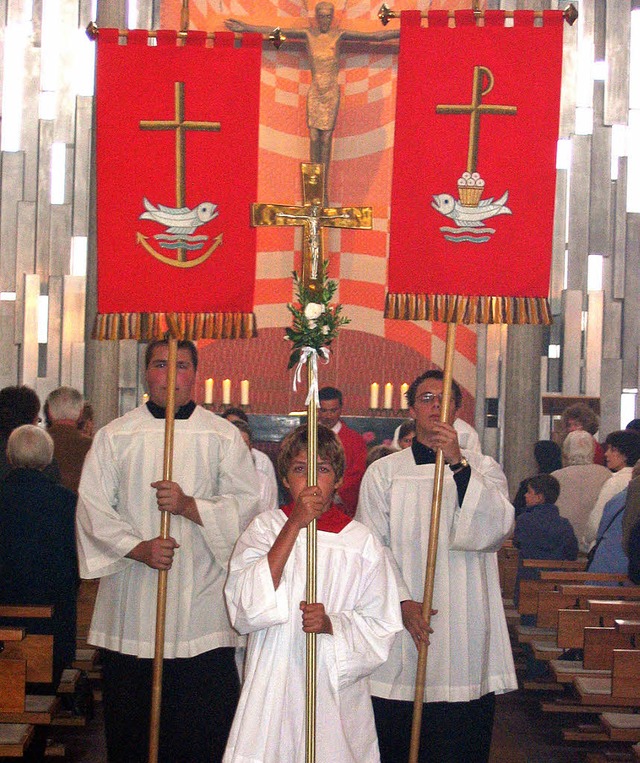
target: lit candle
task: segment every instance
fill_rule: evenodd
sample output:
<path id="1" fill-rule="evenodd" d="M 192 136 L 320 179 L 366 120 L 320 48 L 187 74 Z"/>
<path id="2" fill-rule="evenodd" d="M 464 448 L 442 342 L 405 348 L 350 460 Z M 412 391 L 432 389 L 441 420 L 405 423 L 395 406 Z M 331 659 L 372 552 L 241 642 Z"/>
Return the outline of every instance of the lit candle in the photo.
<path id="1" fill-rule="evenodd" d="M 213 404 L 213 386 L 214 382 L 213 378 L 207 378 L 205 381 L 205 392 L 204 403 L 208 405 Z"/>
<path id="2" fill-rule="evenodd" d="M 400 409 L 404 410 L 408 409 L 408 402 L 406 396 L 409 386 L 407 383 L 403 383 L 400 388 Z"/>
<path id="3" fill-rule="evenodd" d="M 222 403 L 225 405 L 229 405 L 231 402 L 231 382 L 229 378 L 222 380 Z"/>
<path id="4" fill-rule="evenodd" d="M 392 408 L 393 388 L 392 383 L 386 383 L 384 390 L 384 409 L 389 410 Z"/>
<path id="5" fill-rule="evenodd" d="M 240 387 L 241 389 L 241 405 L 245 406 L 249 405 L 249 381 L 245 379 L 241 381 Z"/>
<path id="6" fill-rule="evenodd" d="M 377 409 L 379 404 L 379 384 L 375 382 L 371 384 L 370 391 L 370 409 Z"/>

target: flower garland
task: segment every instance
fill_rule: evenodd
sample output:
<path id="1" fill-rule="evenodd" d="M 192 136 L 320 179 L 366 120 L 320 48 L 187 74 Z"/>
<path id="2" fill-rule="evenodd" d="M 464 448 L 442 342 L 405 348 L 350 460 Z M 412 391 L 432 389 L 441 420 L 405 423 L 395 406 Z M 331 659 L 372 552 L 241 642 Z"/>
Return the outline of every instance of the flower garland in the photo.
<path id="1" fill-rule="evenodd" d="M 312 292 L 304 286 L 297 273 L 293 272 L 294 285 L 298 304 L 287 306 L 293 317 L 292 326 L 286 330 L 284 339 L 294 343 L 288 366 L 289 370 L 301 361 L 304 348 L 310 348 L 328 358 L 328 351 L 324 350 L 336 337 L 341 326 L 348 324 L 350 320 L 342 315 L 342 304 L 331 305 L 330 302 L 337 288 L 337 282 L 328 279 L 327 274 L 328 264 L 326 260 L 322 263 L 321 290 Z"/>

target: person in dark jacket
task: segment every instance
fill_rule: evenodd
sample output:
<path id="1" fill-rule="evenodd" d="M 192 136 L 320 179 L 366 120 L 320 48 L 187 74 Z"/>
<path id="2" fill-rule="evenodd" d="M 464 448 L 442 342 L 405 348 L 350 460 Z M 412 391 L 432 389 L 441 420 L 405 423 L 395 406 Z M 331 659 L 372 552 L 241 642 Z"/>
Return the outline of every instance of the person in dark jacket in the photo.
<path id="1" fill-rule="evenodd" d="M 524 579 L 534 579 L 538 573 L 535 569 L 523 567 L 522 563 L 524 559 L 576 560 L 578 552 L 578 543 L 572 526 L 568 519 L 561 517 L 555 502 L 560 494 L 560 487 L 557 479 L 549 474 L 540 474 L 528 479 L 525 495 L 526 511 L 517 517 L 513 539 L 514 546 L 519 548 L 519 566 L 516 587 L 516 598 L 519 590 L 519 580 Z"/>
<path id="2" fill-rule="evenodd" d="M 51 462 L 54 448 L 52 438 L 38 426 L 26 425 L 14 429 L 8 440 L 7 456 L 13 470 L 0 483 L 0 603 L 4 605 L 53 605 L 54 609 L 51 621 L 21 623 L 32 633 L 54 633 L 54 659 L 53 683 L 56 687 L 63 669 L 69 666 L 75 657 L 76 625 L 76 600 L 78 573 L 75 537 L 75 514 L 76 496 L 69 490 L 52 482 L 43 471 Z"/>

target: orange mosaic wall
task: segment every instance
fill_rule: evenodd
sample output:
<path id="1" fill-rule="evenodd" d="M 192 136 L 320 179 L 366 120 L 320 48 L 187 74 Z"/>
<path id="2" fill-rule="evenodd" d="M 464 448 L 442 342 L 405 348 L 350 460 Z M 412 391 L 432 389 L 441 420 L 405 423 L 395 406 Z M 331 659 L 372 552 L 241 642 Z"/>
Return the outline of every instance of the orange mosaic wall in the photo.
<path id="1" fill-rule="evenodd" d="M 340 281 L 337 297 L 351 321 L 332 348 L 331 362 L 320 370 L 321 384 L 335 384 L 347 394 L 346 411 L 352 414 L 367 414 L 370 382 L 393 383 L 397 402 L 399 386 L 426 368 L 443 365 L 445 325 L 384 320 L 386 284 L 397 57 L 397 42 L 380 43 L 345 42 L 341 49 L 341 101 L 334 137 L 329 183 L 330 204 L 373 206 L 374 227 L 373 231 L 331 231 L 325 234 L 325 254 L 330 259 L 330 276 Z M 287 370 L 288 346 L 282 341 L 283 329 L 290 323 L 286 304 L 293 299 L 291 273 L 300 261 L 300 232 L 291 228 L 259 229 L 255 302 L 260 337 L 254 340 L 201 344 L 200 390 L 204 391 L 204 378 L 216 378 L 216 398 L 220 397 L 219 379 L 228 377 L 239 391 L 239 379 L 250 379 L 252 411 L 284 413 L 301 407 L 304 395 L 293 395 Z M 306 98 L 311 77 L 305 48 L 301 42 L 288 41 L 277 51 L 265 42 L 262 60 L 258 198 L 260 202 L 297 203 L 301 201 L 300 162 L 309 160 L 309 143 L 306 122 Z M 224 20 L 231 17 L 255 24 L 281 28 L 307 26 L 316 6 L 284 0 L 204 0 L 190 3 L 190 28 L 212 31 L 224 30 Z M 465 391 L 465 418 L 472 420 L 476 365 L 476 336 L 473 327 L 458 327 L 454 375 Z M 363 32 L 383 29 L 376 16 L 381 0 L 366 0 L 360 3 L 337 4 L 334 25 Z M 435 0 L 431 3 L 412 0 L 396 10 L 418 9 L 469 8 L 469 2 Z M 180 1 L 162 0 L 161 27 L 179 28 Z M 242 147 L 238 145 L 238 162 L 242 162 Z"/>

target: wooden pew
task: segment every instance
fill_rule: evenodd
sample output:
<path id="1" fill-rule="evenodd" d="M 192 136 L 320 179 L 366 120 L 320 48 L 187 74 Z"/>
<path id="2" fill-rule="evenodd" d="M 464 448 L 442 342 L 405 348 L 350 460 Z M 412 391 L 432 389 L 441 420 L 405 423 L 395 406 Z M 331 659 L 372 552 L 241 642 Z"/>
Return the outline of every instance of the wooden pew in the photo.
<path id="1" fill-rule="evenodd" d="M 590 585 L 571 583 L 559 583 L 555 591 L 541 591 L 538 596 L 537 625 L 542 628 L 558 628 L 558 610 L 568 608 L 585 609 L 587 601 L 591 599 L 613 599 L 640 600 L 640 586 L 620 586 Z M 593 579 L 597 582 L 602 582 L 602 580 Z"/>
<path id="2" fill-rule="evenodd" d="M 0 695 L 3 695 L 0 707 L 0 723 L 26 724 L 49 724 L 60 703 L 54 695 L 27 695 L 27 683 L 47 684 L 51 682 L 53 677 L 53 636 L 26 633 L 22 627 L 13 630 L 22 633 L 22 638 L 4 641 L 4 647 L 0 656 L 0 670 L 12 675 L 10 684 L 0 681 Z M 41 618 L 51 617 L 52 607 L 34 607 L 0 606 L 0 616 L 6 618 Z M 4 694 L 3 689 L 9 685 L 13 694 Z"/>

